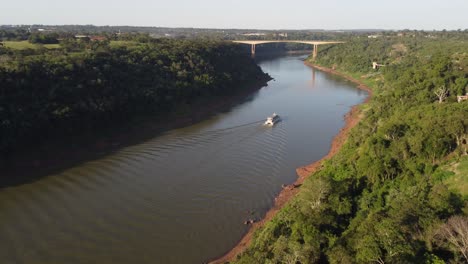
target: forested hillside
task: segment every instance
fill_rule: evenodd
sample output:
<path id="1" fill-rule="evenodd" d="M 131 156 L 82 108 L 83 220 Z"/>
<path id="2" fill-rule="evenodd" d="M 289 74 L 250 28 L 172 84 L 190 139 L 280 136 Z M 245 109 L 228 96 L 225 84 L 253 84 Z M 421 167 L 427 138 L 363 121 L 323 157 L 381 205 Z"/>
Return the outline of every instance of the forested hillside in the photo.
<path id="1" fill-rule="evenodd" d="M 355 38 L 343 45 L 337 45 L 321 51 L 315 64 L 332 68 L 364 81 L 372 88 L 374 95 L 370 102 L 362 106 L 360 111 L 364 118 L 352 131 L 341 151 L 325 163 L 322 169 L 309 177 L 298 195 L 269 222 L 257 232 L 250 248 L 234 262 L 240 263 L 468 263 L 468 205 L 468 169 L 468 100 L 458 103 L 456 96 L 467 93 L 468 77 L 468 42 L 461 37 L 383 37 L 375 39 Z M 371 68 L 373 62 L 383 65 L 378 69 Z"/>
<path id="2" fill-rule="evenodd" d="M 212 98 L 216 100 L 216 96 L 233 94 L 255 83 L 266 82 L 269 78 L 242 49 L 235 45 L 224 42 L 193 40 L 152 39 L 144 35 L 130 35 L 123 41 L 97 41 L 69 39 L 62 39 L 59 46 L 49 49 L 38 45 L 33 48 L 10 48 L 0 45 L 0 153 L 7 154 L 25 145 L 29 148 L 47 139 L 69 135 L 76 136 L 87 131 L 97 131 L 102 127 L 128 123 L 133 117 L 163 115 L 182 106 L 186 108 L 199 98 Z"/>

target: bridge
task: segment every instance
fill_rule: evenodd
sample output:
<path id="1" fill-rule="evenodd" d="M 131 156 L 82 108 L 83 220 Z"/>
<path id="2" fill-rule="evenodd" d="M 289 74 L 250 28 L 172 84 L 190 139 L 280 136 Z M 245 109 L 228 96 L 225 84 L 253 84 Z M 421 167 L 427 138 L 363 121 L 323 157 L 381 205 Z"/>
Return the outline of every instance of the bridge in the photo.
<path id="1" fill-rule="evenodd" d="M 318 50 L 318 46 L 320 45 L 341 44 L 346 42 L 336 41 L 323 41 L 303 40 L 242 40 L 238 41 L 231 41 L 235 43 L 251 45 L 251 52 L 253 56 L 255 54 L 256 46 L 257 45 L 271 43 L 297 43 L 304 44 L 313 45 L 313 58 L 315 59 L 317 56 Z"/>

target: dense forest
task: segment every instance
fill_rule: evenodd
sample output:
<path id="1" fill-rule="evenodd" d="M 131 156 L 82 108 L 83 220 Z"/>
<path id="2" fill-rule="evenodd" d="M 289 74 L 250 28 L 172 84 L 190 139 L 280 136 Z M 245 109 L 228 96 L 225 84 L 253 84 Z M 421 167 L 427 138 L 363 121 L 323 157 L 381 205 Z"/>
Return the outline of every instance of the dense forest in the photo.
<path id="1" fill-rule="evenodd" d="M 0 45 L 0 152 L 5 155 L 27 146 L 32 149 L 35 144 L 57 137 L 76 136 L 81 133 L 97 131 L 102 127 L 128 123 L 133 117 L 163 115 L 172 111 L 178 111 L 182 108 L 189 113 L 191 104 L 199 98 L 213 98 L 234 94 L 256 83 L 265 83 L 269 78 L 242 49 L 236 45 L 220 41 L 155 39 L 143 34 L 128 35 L 124 40 L 111 42 L 108 40 L 94 41 L 87 39 L 61 39 L 59 45 L 49 49 L 37 44 L 34 48 L 16 49 Z M 50 35 L 33 34 L 28 37 L 33 43 L 56 43 Z"/>
<path id="2" fill-rule="evenodd" d="M 27 40 L 30 35 L 36 33 L 40 30 L 41 33 L 47 32 L 61 35 L 72 34 L 90 34 L 109 35 L 119 33 L 127 34 L 130 33 L 141 33 L 148 34 L 153 37 L 177 38 L 181 39 L 206 38 L 222 40 L 243 39 L 273 39 L 278 38 L 328 40 L 340 38 L 351 35 L 365 33 L 381 31 L 382 30 L 342 31 L 327 31 L 319 29 L 301 30 L 272 30 L 250 29 L 221 29 L 199 28 L 176 28 L 154 27 L 116 26 L 73 25 L 0 25 L 0 39 L 9 40 Z"/>
<path id="3" fill-rule="evenodd" d="M 269 222 L 255 233 L 251 246 L 233 262 L 245 263 L 468 263 L 468 155 L 468 101 L 457 102 L 457 95 L 464 95 L 468 90 L 468 43 L 464 32 L 447 36 L 421 36 L 417 34 L 371 38 L 353 38 L 343 45 L 337 45 L 320 51 L 315 64 L 335 69 L 361 80 L 371 87 L 374 95 L 370 102 L 361 106 L 360 111 L 364 117 L 358 126 L 353 129 L 345 144 L 338 154 L 323 164 L 323 168 L 309 177 L 301 187 L 300 193 Z M 372 62 L 382 65 L 379 69 L 372 69 Z"/>

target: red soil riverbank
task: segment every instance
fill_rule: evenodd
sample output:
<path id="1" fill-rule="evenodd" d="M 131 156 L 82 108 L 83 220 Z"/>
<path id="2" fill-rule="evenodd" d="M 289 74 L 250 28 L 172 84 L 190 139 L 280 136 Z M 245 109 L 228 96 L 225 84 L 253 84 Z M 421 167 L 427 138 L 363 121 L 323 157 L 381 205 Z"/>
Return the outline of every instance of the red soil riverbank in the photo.
<path id="1" fill-rule="evenodd" d="M 254 232 L 263 226 L 275 216 L 281 208 L 287 204 L 299 191 L 302 184 L 309 176 L 320 169 L 322 163 L 337 154 L 345 142 L 351 129 L 356 126 L 363 117 L 357 105 L 352 107 L 350 111 L 345 116 L 345 125 L 333 139 L 330 150 L 326 156 L 319 160 L 313 163 L 296 169 L 298 176 L 296 182 L 284 188 L 275 199 L 275 205 L 268 211 L 263 219 L 253 224 L 247 233 L 239 242 L 237 245 L 226 254 L 220 258 L 210 262 L 210 264 L 216 264 L 225 263 L 234 260 L 236 256 L 245 251 L 251 243 Z M 354 83 L 358 84 L 358 88 L 368 92 L 368 96 L 363 103 L 367 103 L 372 96 L 372 90 L 362 82 L 358 80 L 332 69 L 323 67 L 306 62 L 305 63 L 306 65 L 328 73 L 338 75 Z"/>

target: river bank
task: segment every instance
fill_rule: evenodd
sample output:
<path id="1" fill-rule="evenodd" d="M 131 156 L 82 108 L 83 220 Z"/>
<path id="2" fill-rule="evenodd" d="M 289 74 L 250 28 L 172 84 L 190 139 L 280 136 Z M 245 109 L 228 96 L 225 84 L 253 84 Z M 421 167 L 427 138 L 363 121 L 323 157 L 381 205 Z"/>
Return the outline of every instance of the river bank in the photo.
<path id="1" fill-rule="evenodd" d="M 254 232 L 266 224 L 266 222 L 271 221 L 278 212 L 283 207 L 300 191 L 300 187 L 306 179 L 321 168 L 323 162 L 337 154 L 346 141 L 346 140 L 351 129 L 355 127 L 363 117 L 358 105 L 354 105 L 351 109 L 344 117 L 345 121 L 345 125 L 333 139 L 328 154 L 319 160 L 308 165 L 295 169 L 298 176 L 297 180 L 292 184 L 284 187 L 275 199 L 274 206 L 268 210 L 264 217 L 259 221 L 253 224 L 249 230 L 238 243 L 236 246 L 223 256 L 210 262 L 212 264 L 216 264 L 225 263 L 234 260 L 236 256 L 245 251 L 249 246 L 252 240 Z M 372 90 L 361 81 L 333 69 L 320 66 L 304 61 L 304 64 L 310 67 L 317 69 L 321 71 L 340 76 L 358 85 L 357 88 L 368 92 L 368 95 L 362 104 L 368 103 L 372 96 Z"/>
<path id="2" fill-rule="evenodd" d="M 250 219 L 260 220 L 272 206 L 283 185 L 295 182 L 297 178 L 296 167 L 324 157 L 329 151 L 331 141 L 344 125 L 343 117 L 352 107 L 366 99 L 367 93 L 357 89 L 353 83 L 317 70 L 315 72 L 304 64 L 304 55 L 264 58 L 257 60 L 257 66 L 276 80 L 268 82 L 268 86 L 248 94 L 232 107 L 228 107 L 192 125 L 157 133 L 148 140 L 122 147 L 125 142 L 146 133 L 146 128 L 130 121 L 116 123 L 128 124 L 133 130 L 121 133 L 123 140 L 94 136 L 94 141 L 103 138 L 100 148 L 115 144 L 116 150 L 96 159 L 91 159 L 40 178 L 30 180 L 22 184 L 1 189 L 0 196 L 3 226 L 9 228 L 0 230 L 3 247 L 0 251 L 1 258 L 27 263 L 60 261 L 66 257 L 77 263 L 103 263 L 111 261 L 115 263 L 203 263 L 230 250 L 248 230 L 251 226 L 242 224 Z M 280 113 L 283 120 L 274 127 L 263 127 L 262 120 L 273 112 Z M 225 104 L 228 98 L 248 88 L 245 84 L 232 87 L 229 97 L 217 97 L 216 103 Z M 185 104 L 176 109 L 180 116 L 188 111 Z M 66 146 L 71 152 L 79 147 L 75 140 L 73 146 Z M 39 254 L 22 254 L 33 250 Z M 208 97 L 203 97 L 206 103 L 201 105 L 208 106 Z M 195 114 L 189 114 L 188 118 L 195 118 Z M 101 134 L 102 129 L 93 129 Z M 83 249 L 82 244 L 90 245 Z"/>
<path id="3" fill-rule="evenodd" d="M 184 111 L 180 112 L 174 111 L 156 116 L 131 120 L 129 124 L 121 124 L 113 126 L 97 134 L 93 133 L 70 138 L 59 139 L 39 145 L 27 150 L 22 150 L 8 156 L 0 162 L 0 169 L 2 173 L 0 177 L 0 188 L 23 184 L 77 165 L 87 161 L 97 159 L 115 152 L 124 147 L 140 143 L 166 131 L 187 126 L 208 118 L 220 112 L 225 111 L 243 102 L 263 87 L 267 86 L 272 77 L 265 75 L 249 84 L 238 84 L 246 87 L 232 95 L 218 96 L 213 96 L 207 99 L 202 98 L 188 105 L 183 105 Z"/>

